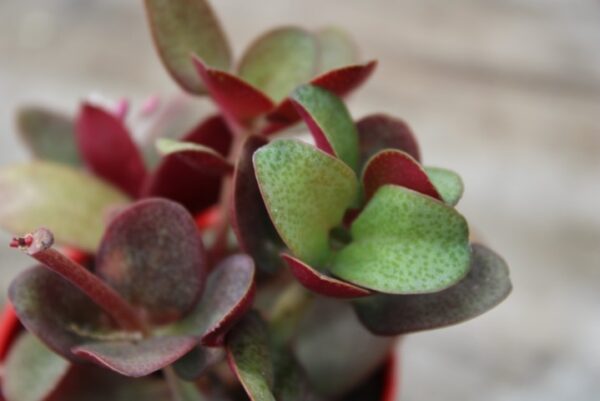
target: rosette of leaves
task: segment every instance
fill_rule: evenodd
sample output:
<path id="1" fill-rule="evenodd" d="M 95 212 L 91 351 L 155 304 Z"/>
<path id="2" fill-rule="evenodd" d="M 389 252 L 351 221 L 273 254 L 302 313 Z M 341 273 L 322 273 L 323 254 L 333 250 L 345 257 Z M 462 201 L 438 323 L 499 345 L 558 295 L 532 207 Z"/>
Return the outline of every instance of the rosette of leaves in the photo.
<path id="1" fill-rule="evenodd" d="M 193 379 L 222 358 L 225 334 L 251 305 L 254 292 L 254 263 L 247 255 L 233 255 L 221 261 L 209 275 L 204 247 L 192 216 L 179 204 L 163 199 L 149 199 L 137 202 L 119 212 L 108 225 L 91 269 L 78 264 L 53 248 L 53 236 L 47 229 L 41 229 L 14 241 L 13 246 L 19 247 L 41 264 L 20 274 L 10 286 L 9 297 L 21 322 L 27 330 L 9 354 L 3 384 L 4 394 L 8 401 L 45 400 L 54 391 L 75 391 L 62 386 L 70 371 L 87 371 L 79 367 L 91 363 L 124 376 L 135 378 L 147 376 L 162 369 L 168 378 L 175 370 L 188 379 Z M 143 395 L 159 384 L 152 378 L 129 382 L 104 373 L 99 375 L 93 374 L 89 380 L 116 380 L 124 390 Z M 98 388 L 81 388 L 73 399 L 92 399 Z"/>

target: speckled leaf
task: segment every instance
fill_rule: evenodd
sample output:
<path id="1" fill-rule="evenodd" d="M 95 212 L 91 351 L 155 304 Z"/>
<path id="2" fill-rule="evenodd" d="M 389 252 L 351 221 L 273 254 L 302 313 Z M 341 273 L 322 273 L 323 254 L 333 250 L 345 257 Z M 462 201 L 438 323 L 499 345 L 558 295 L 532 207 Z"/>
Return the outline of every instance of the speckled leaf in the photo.
<path id="1" fill-rule="evenodd" d="M 310 84 L 322 88 L 334 94 L 339 97 L 345 97 L 364 83 L 370 76 L 374 70 L 377 64 L 374 60 L 364 64 L 352 65 L 329 71 L 311 80 Z M 292 101 L 289 97 L 284 100 L 271 112 L 266 116 L 269 123 L 262 131 L 266 134 L 271 134 L 289 126 L 301 119 Z"/>
<path id="2" fill-rule="evenodd" d="M 209 277 L 204 295 L 193 312 L 185 319 L 167 328 L 168 332 L 177 333 L 199 337 L 204 345 L 213 346 L 222 345 L 224 336 L 229 330 L 251 306 L 255 289 L 254 284 L 255 269 L 253 260 L 247 255 L 239 254 L 228 257 L 219 263 Z"/>
<path id="3" fill-rule="evenodd" d="M 190 351 L 198 343 L 194 337 L 183 337 L 169 336 L 145 339 L 138 341 L 107 341 L 84 344 L 73 348 L 72 352 L 76 355 L 128 377 L 139 377 L 146 376 L 172 363 Z"/>
<path id="4" fill-rule="evenodd" d="M 234 75 L 219 70 L 208 68 L 201 59 L 194 57 L 194 63 L 199 75 L 202 79 L 207 90 L 226 118 L 238 124 L 245 125 L 249 124 L 251 120 L 273 109 L 275 106 L 271 99 L 258 89 Z"/>
<path id="5" fill-rule="evenodd" d="M 157 322 L 165 322 L 178 319 L 194 307 L 203 289 L 206 271 L 206 256 L 199 232 L 191 215 L 179 204 L 163 199 L 149 199 L 136 202 L 113 218 L 107 228 L 97 255 L 96 273 L 134 305 L 146 308 L 153 320 Z"/>
<path id="6" fill-rule="evenodd" d="M 303 85 L 294 91 L 292 98 L 299 114 L 304 120 L 314 137 L 317 147 L 328 153 L 336 156 L 355 170 L 358 168 L 358 132 L 346 107 L 340 99 L 332 93 L 316 86 L 310 85 Z"/>
<path id="7" fill-rule="evenodd" d="M 58 243 L 93 252 L 98 246 L 104 227 L 107 210 L 116 205 L 129 201 L 124 195 L 96 178 L 59 164 L 44 162 L 35 162 L 30 164 L 16 165 L 0 169 L 0 226 L 6 230 L 15 233 L 27 233 L 42 226 L 51 227 Z"/>
<path id="8" fill-rule="evenodd" d="M 305 143 L 288 140 L 279 140 L 261 148 L 254 155 L 254 164 L 257 178 L 262 195 L 272 220 L 282 239 L 297 257 L 312 266 L 320 266 L 330 257 L 329 240 L 329 231 L 341 223 L 345 210 L 356 200 L 358 189 L 357 181 L 353 171 L 341 161 Z"/>
<path id="9" fill-rule="evenodd" d="M 352 39 L 350 35 L 341 29 L 336 27 L 327 27 L 318 31 L 316 35 L 319 47 L 319 61 L 318 72 L 325 72 L 345 66 L 354 64 L 358 62 L 358 50 L 357 46 Z"/>
<path id="10" fill-rule="evenodd" d="M 80 110 L 76 125 L 76 136 L 78 148 L 85 165 L 96 175 L 133 197 L 138 195 L 146 176 L 146 171 L 143 158 L 124 123 L 119 117 L 99 107 L 85 103 Z"/>
<path id="11" fill-rule="evenodd" d="M 251 255 L 256 262 L 258 270 L 269 273 L 275 272 L 282 264 L 278 254 L 284 246 L 271 221 L 264 204 L 256 178 L 252 158 L 255 151 L 268 143 L 267 139 L 257 136 L 249 136 L 243 146 L 239 156 L 234 177 L 233 214 L 233 227 L 237 237 L 240 248 L 245 252 Z"/>
<path id="12" fill-rule="evenodd" d="M 320 295 L 337 298 L 355 298 L 370 295 L 371 291 L 362 288 L 321 273 L 310 266 L 297 259 L 282 253 L 282 257 L 286 262 L 295 278 L 306 288 Z"/>
<path id="13" fill-rule="evenodd" d="M 395 335 L 437 328 L 455 324 L 471 319 L 491 309 L 507 297 L 511 290 L 508 267 L 499 255 L 483 245 L 472 244 L 472 252 L 471 267 L 467 276 L 457 284 L 443 291 L 432 294 L 406 295 L 379 295 L 355 302 L 355 309 L 360 319 L 365 326 L 374 333 L 381 335 Z"/>
<path id="14" fill-rule="evenodd" d="M 184 205 L 188 210 L 194 214 L 203 210 L 217 202 L 220 192 L 221 178 L 197 170 L 173 154 L 164 158 L 146 183 L 142 195 L 146 197 L 164 197 L 178 202 Z M 232 135 L 221 116 L 213 116 L 202 122 L 181 139 L 184 141 L 199 144 L 213 149 L 223 156 L 228 155 L 231 144 Z"/>
<path id="15" fill-rule="evenodd" d="M 394 343 L 394 338 L 377 337 L 368 332 L 360 323 L 347 303 L 331 299 L 319 298 L 307 313 L 306 318 L 300 326 L 294 347 L 298 358 L 307 373 L 310 384 L 323 396 L 329 399 L 336 398 L 356 386 L 369 377 L 372 372 L 385 361 Z"/>
<path id="16" fill-rule="evenodd" d="M 194 381 L 200 377 L 209 369 L 219 362 L 224 358 L 225 354 L 223 348 L 212 348 L 197 346 L 173 364 L 173 368 L 179 377 L 185 380 Z"/>
<path id="17" fill-rule="evenodd" d="M 39 266 L 27 270 L 20 274 L 11 284 L 9 288 L 9 297 L 21 322 L 29 331 L 37 336 L 49 347 L 66 358 L 75 361 L 81 361 L 71 353 L 71 348 L 78 345 L 111 335 L 111 328 L 106 326 L 109 319 L 89 298 L 78 289 L 57 274 L 43 267 Z"/>
<path id="18" fill-rule="evenodd" d="M 404 187 L 442 201 L 441 196 L 434 185 L 430 180 L 425 170 L 409 155 L 403 151 L 390 149 L 381 151 L 372 157 L 367 163 L 363 171 L 362 180 L 366 199 L 369 200 L 377 191 L 380 187 L 390 184 Z"/>
<path id="19" fill-rule="evenodd" d="M 163 63 L 175 81 L 186 91 L 199 94 L 204 93 L 204 88 L 201 81 L 197 75 L 190 56 L 195 54 L 202 58 L 207 64 L 215 68 L 228 69 L 231 63 L 231 52 L 225 35 L 207 0 L 145 0 L 147 16 L 155 44 Z"/>
<path id="20" fill-rule="evenodd" d="M 229 364 L 243 386 L 246 392 L 252 401 L 276 401 L 271 391 L 274 381 L 273 366 L 269 351 L 267 326 L 257 313 L 249 313 L 236 325 L 227 338 L 227 353 Z"/>
<path id="21" fill-rule="evenodd" d="M 241 60 L 238 71 L 239 75 L 248 82 L 267 93 L 274 101 L 278 102 L 285 98 L 297 85 L 308 82 L 315 72 L 318 55 L 318 49 L 316 41 L 312 34 L 302 29 L 294 27 L 283 27 L 271 31 L 257 39 L 246 51 Z"/>
<path id="22" fill-rule="evenodd" d="M 40 107 L 32 106 L 20 108 L 17 112 L 17 126 L 19 133 L 29 148 L 34 157 L 45 160 L 77 166 L 81 165 L 81 161 L 75 141 L 75 131 L 73 121 L 68 117 Z"/>
<path id="23" fill-rule="evenodd" d="M 359 132 L 360 160 L 361 167 L 365 162 L 378 152 L 385 149 L 398 149 L 407 153 L 420 162 L 420 153 L 417 141 L 407 124 L 402 120 L 383 114 L 375 114 L 362 118 L 357 124 L 357 128 Z"/>
<path id="24" fill-rule="evenodd" d="M 446 204 L 454 206 L 458 203 L 462 196 L 464 191 L 464 186 L 462 180 L 459 175 L 452 171 L 446 169 L 433 167 L 425 167 L 425 170 L 429 178 Z"/>
<path id="25" fill-rule="evenodd" d="M 468 227 L 466 221 L 457 211 L 441 202 L 402 187 L 389 185 L 381 187 L 352 225 L 351 230 L 353 241 L 336 255 L 332 269 L 333 274 L 349 282 L 384 293 L 401 294 L 438 292 L 454 284 L 467 275 L 470 259 L 470 247 L 468 241 Z"/>
<path id="26" fill-rule="evenodd" d="M 56 388 L 72 366 L 69 362 L 49 349 L 34 336 L 28 333 L 23 333 L 12 347 L 5 363 L 2 384 L 2 392 L 7 401 L 44 401 L 49 394 Z"/>
<path id="27" fill-rule="evenodd" d="M 175 155 L 188 164 L 197 169 L 208 174 L 213 174 L 219 176 L 233 172 L 233 166 L 228 162 L 226 158 L 213 149 L 206 146 L 193 143 L 165 138 L 157 139 L 156 146 L 158 151 L 164 156 L 171 155 Z"/>

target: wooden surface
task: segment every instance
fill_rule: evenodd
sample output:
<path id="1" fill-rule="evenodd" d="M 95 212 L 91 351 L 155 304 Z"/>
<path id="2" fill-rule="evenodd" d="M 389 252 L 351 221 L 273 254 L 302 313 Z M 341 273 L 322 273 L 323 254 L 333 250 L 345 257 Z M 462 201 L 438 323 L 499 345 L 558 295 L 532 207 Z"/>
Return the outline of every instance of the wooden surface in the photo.
<path id="1" fill-rule="evenodd" d="M 371 82 L 351 100 L 351 109 L 357 117 L 380 110 L 405 118 L 419 135 L 426 163 L 454 168 L 463 176 L 467 190 L 460 207 L 486 241 L 503 253 L 511 266 L 515 290 L 509 300 L 486 316 L 456 327 L 410 336 L 401 343 L 403 400 L 545 400 L 597 400 L 600 392 L 600 206 L 600 2 L 593 0 L 414 0 L 256 1 L 214 0 L 238 53 L 260 32 L 279 22 L 315 27 L 335 23 L 354 33 L 366 58 L 378 58 L 381 64 Z M 114 97 L 131 95 L 136 101 L 150 94 L 176 91 L 153 53 L 138 1 L 108 0 L 51 0 L 39 1 L 4 0 L 0 1 L 0 165 L 26 158 L 15 139 L 12 114 L 16 105 L 26 101 L 42 101 L 73 111 L 80 99 L 92 90 Z M 8 253 L 0 246 L 1 288 L 5 288 L 10 278 L 28 263 L 20 254 Z M 199 110 L 208 110 L 206 103 L 200 102 Z"/>

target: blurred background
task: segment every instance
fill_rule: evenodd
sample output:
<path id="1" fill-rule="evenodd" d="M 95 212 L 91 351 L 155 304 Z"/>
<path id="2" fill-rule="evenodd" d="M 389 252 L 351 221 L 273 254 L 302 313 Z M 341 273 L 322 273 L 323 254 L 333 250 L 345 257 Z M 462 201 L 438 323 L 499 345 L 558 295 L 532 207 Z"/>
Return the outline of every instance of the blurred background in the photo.
<path id="1" fill-rule="evenodd" d="M 515 289 L 509 299 L 485 316 L 456 327 L 410 336 L 399 345 L 402 361 L 402 399 L 407 401 L 428 400 L 462 401 L 481 400 L 598 400 L 600 396 L 600 93 L 600 2 L 593 0 L 329 0 L 263 0 L 257 1 L 213 0 L 238 57 L 247 44 L 261 32 L 277 24 L 296 24 L 311 28 L 335 24 L 353 33 L 365 59 L 376 58 L 381 62 L 370 82 L 353 96 L 349 105 L 356 118 L 380 110 L 406 119 L 419 137 L 426 164 L 448 167 L 462 174 L 467 191 L 459 207 L 486 241 L 508 259 Z M 140 1 L 106 0 L 0 0 L 0 165 L 28 159 L 15 134 L 13 111 L 22 103 L 54 105 L 56 109 L 74 113 L 80 100 L 93 91 L 114 99 L 126 96 L 138 102 L 150 95 L 178 93 L 154 54 Z M 11 278 L 29 263 L 25 257 L 0 245 L 0 288 L 3 295 Z M 197 101 L 200 114 L 211 109 L 206 101 Z M 0 234 L 0 244 L 8 243 L 8 235 Z"/>

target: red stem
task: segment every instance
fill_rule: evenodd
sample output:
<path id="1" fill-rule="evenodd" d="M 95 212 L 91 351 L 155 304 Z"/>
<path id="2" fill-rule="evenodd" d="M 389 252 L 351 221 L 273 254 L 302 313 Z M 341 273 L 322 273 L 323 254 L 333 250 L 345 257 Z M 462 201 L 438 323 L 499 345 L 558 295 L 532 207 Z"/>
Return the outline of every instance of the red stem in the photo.
<path id="1" fill-rule="evenodd" d="M 54 241 L 53 235 L 49 230 L 41 228 L 23 237 L 12 239 L 10 246 L 19 248 L 51 270 L 55 272 L 74 285 L 87 295 L 125 330 L 136 330 L 145 332 L 145 326 L 135 309 L 114 290 L 98 277 L 81 265 L 73 261 L 52 247 Z"/>

